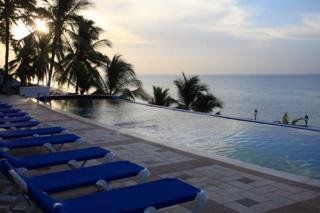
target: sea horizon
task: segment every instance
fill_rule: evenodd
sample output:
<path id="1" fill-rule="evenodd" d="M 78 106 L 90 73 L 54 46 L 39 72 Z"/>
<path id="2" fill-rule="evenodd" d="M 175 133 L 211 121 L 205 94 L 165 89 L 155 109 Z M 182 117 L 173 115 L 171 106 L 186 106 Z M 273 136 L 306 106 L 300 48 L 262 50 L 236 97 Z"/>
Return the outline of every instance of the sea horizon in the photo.
<path id="1" fill-rule="evenodd" d="M 318 82 L 320 82 L 320 74 L 307 74 L 301 75 L 290 74 L 286 75 L 282 74 L 274 75 L 270 74 L 266 75 L 215 75 L 199 75 L 200 79 L 209 87 L 209 91 L 224 102 L 224 107 L 221 109 L 215 109 L 214 113 L 220 111 L 222 114 L 247 118 L 253 118 L 254 110 L 258 109 L 258 119 L 265 120 L 270 122 L 281 121 L 283 115 L 287 112 L 291 120 L 298 118 L 303 117 L 307 114 L 310 118 L 310 125 L 320 127 L 320 113 L 318 110 L 320 106 L 320 100 L 319 96 L 320 86 Z M 177 92 L 173 81 L 183 76 L 181 75 L 138 75 L 148 95 L 153 93 L 152 86 L 158 86 L 164 88 L 169 88 L 169 92 L 173 98 L 177 98 Z"/>
<path id="2" fill-rule="evenodd" d="M 213 74 L 207 73 L 203 74 L 195 73 L 194 74 L 190 73 L 185 73 L 186 75 L 191 76 L 196 75 L 201 77 L 202 76 L 308 76 L 312 75 L 313 76 L 320 76 L 320 73 L 285 73 L 281 74 L 271 73 L 261 73 L 263 74 L 256 73 L 248 74 L 250 73 L 245 73 L 231 74 L 227 73 L 225 74 L 219 73 Z M 138 72 L 137 76 L 181 76 L 182 71 L 181 73 L 169 74 L 159 74 L 161 73 L 153 74 L 139 74 Z"/>

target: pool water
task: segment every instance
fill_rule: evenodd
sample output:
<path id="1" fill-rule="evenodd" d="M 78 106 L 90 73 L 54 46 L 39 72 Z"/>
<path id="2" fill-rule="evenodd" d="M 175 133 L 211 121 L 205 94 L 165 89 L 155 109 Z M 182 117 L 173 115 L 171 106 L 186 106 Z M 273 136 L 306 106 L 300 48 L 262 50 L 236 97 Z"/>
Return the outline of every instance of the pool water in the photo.
<path id="1" fill-rule="evenodd" d="M 320 179 L 320 133 L 290 128 L 269 126 L 265 125 L 231 120 L 164 109 L 140 105 L 123 101 L 99 100 L 52 100 L 51 103 L 52 108 L 63 110 L 72 113 L 97 121 L 104 124 L 120 127 L 130 132 L 145 136 L 147 138 L 154 138 L 165 145 L 186 150 L 194 150 L 199 154 L 210 157 L 218 155 L 278 170 L 306 176 L 313 178 Z"/>

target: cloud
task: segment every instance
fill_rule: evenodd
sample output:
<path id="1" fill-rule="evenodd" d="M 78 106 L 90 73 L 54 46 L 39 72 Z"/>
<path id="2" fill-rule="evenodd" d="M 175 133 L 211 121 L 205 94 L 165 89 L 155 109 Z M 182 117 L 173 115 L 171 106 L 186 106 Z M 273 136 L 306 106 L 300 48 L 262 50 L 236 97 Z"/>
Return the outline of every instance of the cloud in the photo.
<path id="1" fill-rule="evenodd" d="M 300 25 L 284 27 L 283 29 L 279 29 L 277 32 L 279 37 L 295 39 L 312 39 L 319 40 L 320 38 L 320 14 L 312 13 L 314 14 L 306 14 L 302 15 L 302 22 Z"/>
<path id="2" fill-rule="evenodd" d="M 188 73 L 253 73 L 257 72 L 268 73 L 283 73 L 316 72 L 320 62 L 315 58 L 319 53 L 319 38 L 320 14 L 301 14 L 299 23 L 270 27 L 258 24 L 256 20 L 266 12 L 262 9 L 247 5 L 239 4 L 239 0 L 173 0 L 169 1 L 159 0 L 128 0 L 124 1 L 114 0 L 103 1 L 95 0 L 95 7 L 83 13 L 88 17 L 94 20 L 107 31 L 103 35 L 114 43 L 113 51 L 122 53 L 127 60 L 134 64 L 139 73 L 170 73 L 184 71 Z M 300 14 L 293 14 L 294 17 Z"/>
<path id="3" fill-rule="evenodd" d="M 164 42 L 169 34 L 177 35 L 179 31 L 185 32 L 196 33 L 210 32 L 215 33 L 222 33 L 243 39 L 320 39 L 320 14 L 306 14 L 302 15 L 301 22 L 295 25 L 278 27 L 267 27 L 256 25 L 255 20 L 257 13 L 261 12 L 259 9 L 241 5 L 235 0 L 176 0 L 172 1 L 154 0 L 126 0 L 125 2 L 116 0 L 109 0 L 107 4 L 103 1 L 96 1 L 96 7 L 90 11 L 87 11 L 87 15 L 96 17 L 108 31 L 115 41 L 130 43 Z M 165 35 L 162 40 L 161 35 Z"/>
<path id="4" fill-rule="evenodd" d="M 237 6 L 233 0 L 184 0 L 165 1 L 161 0 L 128 0 L 124 3 L 117 0 L 110 0 L 107 5 L 102 1 L 95 1 L 96 6 L 85 13 L 88 17 L 93 17 L 100 22 L 110 33 L 115 34 L 129 35 L 127 40 L 133 42 L 140 41 L 148 42 L 161 40 L 159 34 L 177 34 L 178 31 L 201 31 L 206 30 L 211 25 L 220 29 L 227 28 L 231 29 L 238 28 L 245 25 L 245 21 L 249 15 L 247 11 Z"/>

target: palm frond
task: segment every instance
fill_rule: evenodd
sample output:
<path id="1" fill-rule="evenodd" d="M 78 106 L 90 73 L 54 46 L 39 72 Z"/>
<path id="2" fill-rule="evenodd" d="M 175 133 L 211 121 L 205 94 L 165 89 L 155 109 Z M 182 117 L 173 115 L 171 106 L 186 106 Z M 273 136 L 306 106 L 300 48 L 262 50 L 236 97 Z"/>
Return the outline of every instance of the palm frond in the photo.
<path id="1" fill-rule="evenodd" d="M 174 103 L 176 102 L 169 94 L 169 89 L 163 89 L 160 87 L 153 86 L 153 96 L 149 101 L 150 104 L 158 105 L 163 106 L 169 106 Z"/>

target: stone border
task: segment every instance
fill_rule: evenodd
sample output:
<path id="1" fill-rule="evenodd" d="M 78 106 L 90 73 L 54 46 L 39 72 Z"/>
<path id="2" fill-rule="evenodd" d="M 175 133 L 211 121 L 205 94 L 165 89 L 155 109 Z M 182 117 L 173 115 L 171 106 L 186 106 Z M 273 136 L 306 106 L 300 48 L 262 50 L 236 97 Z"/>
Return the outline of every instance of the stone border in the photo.
<path id="1" fill-rule="evenodd" d="M 156 108 L 164 109 L 174 111 L 184 112 L 194 114 L 219 118 L 227 119 L 232 120 L 245 122 L 254 123 L 265 125 L 273 126 L 290 128 L 295 129 L 304 130 L 308 131 L 319 132 L 320 134 L 320 128 L 314 127 L 307 127 L 296 125 L 280 124 L 267 121 L 250 119 L 248 118 L 243 118 L 234 116 L 218 115 L 213 114 L 209 113 L 198 112 L 194 111 L 179 109 L 170 107 L 160 106 L 145 103 L 126 101 L 128 100 L 121 100 L 127 102 L 145 106 Z"/>
<path id="2" fill-rule="evenodd" d="M 157 139 L 137 133 L 122 129 L 121 128 L 102 123 L 82 117 L 78 115 L 67 112 L 60 110 L 51 108 L 50 106 L 40 102 L 35 99 L 31 99 L 34 103 L 40 106 L 66 116 L 83 122 L 89 124 L 102 128 L 106 128 L 114 131 L 120 134 L 124 134 L 132 137 L 139 138 L 145 138 L 144 141 L 152 144 L 156 144 L 170 149 L 174 149 L 179 151 L 186 152 L 191 155 L 214 160 L 223 164 L 229 164 L 230 166 L 234 166 L 248 170 L 254 173 L 258 173 L 272 177 L 278 179 L 282 179 L 282 181 L 291 181 L 295 184 L 299 184 L 306 185 L 307 188 L 311 187 L 316 187 L 320 189 L 320 180 L 314 179 L 304 176 L 302 176 L 286 172 L 264 167 L 257 165 L 217 155 L 209 156 L 204 156 L 199 153 L 199 151 L 190 149 L 183 149 L 175 147 L 167 146 L 164 142 Z"/>

